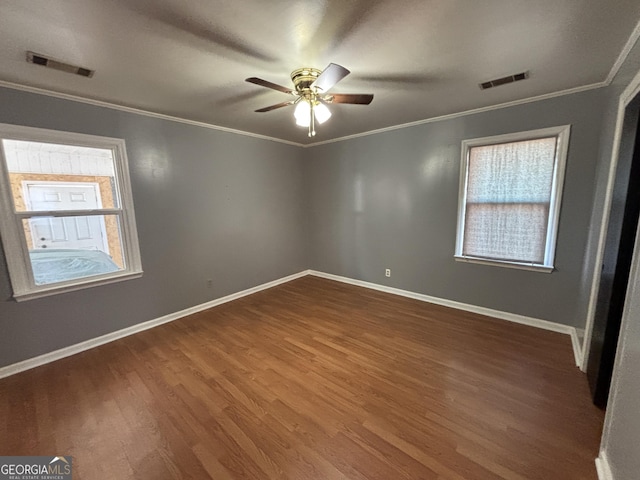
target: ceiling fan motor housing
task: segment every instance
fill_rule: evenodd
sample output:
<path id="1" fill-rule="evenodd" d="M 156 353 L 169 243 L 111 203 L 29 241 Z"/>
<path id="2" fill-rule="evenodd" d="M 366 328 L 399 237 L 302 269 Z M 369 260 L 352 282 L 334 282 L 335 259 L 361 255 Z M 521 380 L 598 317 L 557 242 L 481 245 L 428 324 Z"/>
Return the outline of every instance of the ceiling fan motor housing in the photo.
<path id="1" fill-rule="evenodd" d="M 296 91 L 302 94 L 307 94 L 311 93 L 311 85 L 318 77 L 323 71 L 313 68 L 299 68 L 301 69 L 294 70 L 291 74 L 291 79 L 294 84 Z"/>

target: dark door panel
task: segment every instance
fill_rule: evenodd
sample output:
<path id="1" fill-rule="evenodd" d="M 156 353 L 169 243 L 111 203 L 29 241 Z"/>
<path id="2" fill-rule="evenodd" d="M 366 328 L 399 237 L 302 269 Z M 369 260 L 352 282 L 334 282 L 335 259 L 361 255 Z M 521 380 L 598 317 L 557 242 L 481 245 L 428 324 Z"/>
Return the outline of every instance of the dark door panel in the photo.
<path id="1" fill-rule="evenodd" d="M 617 344 L 629 277 L 635 241 L 635 236 L 640 216 L 640 125 L 639 120 L 640 98 L 636 98 L 628 106 L 626 110 L 608 227 L 600 282 L 591 341 L 587 373 L 594 403 L 602 408 L 606 406 L 615 357 Z"/>

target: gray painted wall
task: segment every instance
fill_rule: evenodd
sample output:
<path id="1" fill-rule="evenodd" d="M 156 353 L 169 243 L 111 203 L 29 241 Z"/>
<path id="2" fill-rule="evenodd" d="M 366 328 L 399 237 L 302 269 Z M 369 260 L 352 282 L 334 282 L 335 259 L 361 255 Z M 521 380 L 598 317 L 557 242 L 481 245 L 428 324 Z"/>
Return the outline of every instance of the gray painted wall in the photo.
<path id="1" fill-rule="evenodd" d="M 0 122 L 122 138 L 126 141 L 144 272 L 143 278 L 20 303 L 13 302 L 4 254 L 0 259 L 0 366 L 4 366 L 165 315 L 304 270 L 308 268 L 306 211 L 300 199 L 304 196 L 303 171 L 300 160 L 301 148 L 270 141 L 33 94 L 0 88 Z M 206 278 L 213 278 L 213 288 L 207 288 Z"/>
<path id="2" fill-rule="evenodd" d="M 591 284 L 591 276 L 583 271 L 593 199 L 593 193 L 605 102 L 605 90 L 601 89 L 541 101 L 319 146 L 309 149 L 308 177 L 311 215 L 311 269 L 404 289 L 432 296 L 583 328 L 586 306 L 583 291 Z M 550 274 L 454 261 L 460 163 L 461 141 L 466 139 L 535 129 L 565 124 L 572 126 L 556 253 L 556 271 Z M 390 280 L 384 276 L 384 268 L 393 270 Z"/>

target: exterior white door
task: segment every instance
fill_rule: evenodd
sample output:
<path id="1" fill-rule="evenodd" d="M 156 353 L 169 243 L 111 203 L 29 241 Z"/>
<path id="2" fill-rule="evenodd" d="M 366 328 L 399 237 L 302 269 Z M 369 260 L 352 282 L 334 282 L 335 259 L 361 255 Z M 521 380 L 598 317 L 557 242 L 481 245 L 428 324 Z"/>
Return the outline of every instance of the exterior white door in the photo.
<path id="1" fill-rule="evenodd" d="M 84 249 L 100 250 L 109 254 L 105 223 L 103 216 L 78 216 L 74 217 L 56 217 L 29 219 L 33 248 Z M 23 189 L 26 205 L 32 210 L 44 211 L 94 209 L 102 208 L 98 183 L 74 183 L 56 182 L 38 183 L 24 182 Z"/>

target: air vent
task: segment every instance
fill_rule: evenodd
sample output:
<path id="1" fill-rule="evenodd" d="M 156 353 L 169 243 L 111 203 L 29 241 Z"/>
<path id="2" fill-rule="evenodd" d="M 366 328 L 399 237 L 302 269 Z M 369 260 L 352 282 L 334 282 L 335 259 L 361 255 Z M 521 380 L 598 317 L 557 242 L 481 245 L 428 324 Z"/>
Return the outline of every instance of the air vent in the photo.
<path id="1" fill-rule="evenodd" d="M 480 88 L 483 90 L 523 80 L 529 78 L 529 71 L 515 74 L 485 82 L 479 84 Z"/>
<path id="2" fill-rule="evenodd" d="M 29 51 L 27 53 L 27 62 L 65 72 L 79 75 L 85 77 L 92 77 L 96 71 L 85 68 L 69 64 Z"/>

